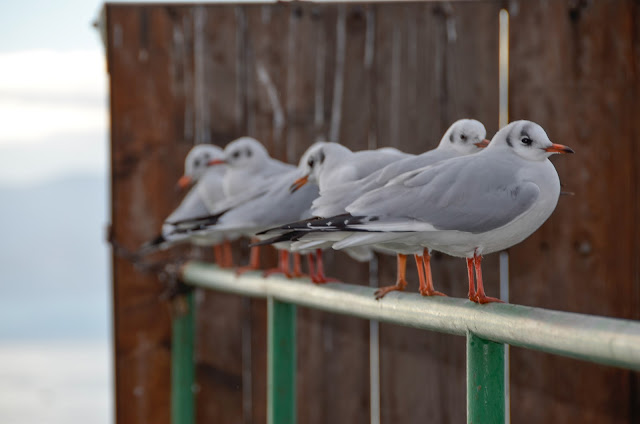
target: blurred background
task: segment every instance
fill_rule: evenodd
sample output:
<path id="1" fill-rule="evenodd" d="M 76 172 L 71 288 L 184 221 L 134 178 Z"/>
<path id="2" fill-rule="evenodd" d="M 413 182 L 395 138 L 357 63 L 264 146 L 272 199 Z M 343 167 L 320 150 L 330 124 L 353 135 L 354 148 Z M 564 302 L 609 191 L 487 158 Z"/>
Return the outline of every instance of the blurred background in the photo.
<path id="1" fill-rule="evenodd" d="M 20 1 L 0 4 L 0 213 L 0 378 L 0 422 L 10 424 L 43 423 L 112 423 L 110 323 L 110 298 L 107 248 L 104 237 L 107 214 L 107 132 L 108 118 L 107 79 L 104 50 L 98 32 L 91 26 L 101 7 L 100 1 L 68 0 L 53 3 L 42 0 Z"/>

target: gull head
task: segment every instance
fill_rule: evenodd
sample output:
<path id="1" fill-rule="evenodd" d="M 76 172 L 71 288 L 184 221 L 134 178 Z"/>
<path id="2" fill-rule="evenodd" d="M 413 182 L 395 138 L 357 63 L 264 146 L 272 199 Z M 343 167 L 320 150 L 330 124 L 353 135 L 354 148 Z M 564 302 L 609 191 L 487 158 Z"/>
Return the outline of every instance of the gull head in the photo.
<path id="1" fill-rule="evenodd" d="M 462 155 L 472 154 L 478 152 L 487 146 L 489 142 L 486 138 L 486 129 L 482 123 L 473 119 L 460 119 L 453 123 L 445 133 L 439 144 L 438 148 L 453 148 Z"/>
<path id="2" fill-rule="evenodd" d="M 300 160 L 299 167 L 302 171 L 303 177 L 295 181 L 289 189 L 293 192 L 309 182 L 319 185 L 319 182 L 325 173 L 331 172 L 331 167 L 338 163 L 341 159 L 346 158 L 352 153 L 348 148 L 337 143 L 331 142 L 317 142 L 308 149 Z"/>
<path id="3" fill-rule="evenodd" d="M 242 137 L 229 143 L 224 150 L 224 156 L 223 160 L 210 162 L 211 165 L 225 162 L 228 166 L 236 168 L 257 169 L 270 157 L 265 147 L 256 139 L 249 137 Z"/>
<path id="4" fill-rule="evenodd" d="M 195 146 L 190 150 L 185 159 L 184 174 L 178 182 L 178 186 L 183 189 L 196 182 L 205 174 L 208 169 L 210 161 L 219 160 L 223 157 L 223 150 L 216 146 L 211 144 L 200 144 Z"/>
<path id="5" fill-rule="evenodd" d="M 290 187 L 290 191 L 293 193 L 309 182 L 317 183 L 318 170 L 323 164 L 326 158 L 323 148 L 329 143 L 320 141 L 315 143 L 306 150 L 299 161 L 298 168 L 302 172 L 302 177 L 296 180 Z"/>
<path id="6" fill-rule="evenodd" d="M 507 148 L 519 156 L 525 159 L 535 161 L 539 161 L 547 159 L 550 155 L 558 153 L 562 154 L 567 153 L 575 153 L 570 147 L 564 145 L 552 143 L 545 131 L 541 126 L 531 121 L 521 120 L 510 123 L 498 131 L 493 138 L 487 150 L 494 148 Z"/>

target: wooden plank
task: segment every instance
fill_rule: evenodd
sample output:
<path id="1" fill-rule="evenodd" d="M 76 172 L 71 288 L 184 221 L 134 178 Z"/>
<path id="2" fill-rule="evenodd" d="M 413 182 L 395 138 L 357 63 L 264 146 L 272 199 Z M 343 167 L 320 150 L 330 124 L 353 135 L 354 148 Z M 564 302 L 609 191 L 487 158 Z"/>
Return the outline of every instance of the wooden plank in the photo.
<path id="1" fill-rule="evenodd" d="M 185 8 L 189 13 L 190 20 L 185 31 L 192 30 L 193 50 L 193 109 L 195 139 L 199 142 L 212 142 L 223 146 L 228 142 L 245 134 L 244 123 L 243 94 L 239 85 L 238 49 L 241 48 L 238 34 L 235 8 L 231 5 L 197 5 Z M 243 334 L 248 316 L 243 300 L 237 297 L 203 291 L 197 297 L 196 374 L 198 389 L 196 407 L 197 422 L 242 422 L 244 395 L 243 391 L 244 361 L 243 350 L 247 342 L 243 342 Z M 246 255 L 246 249 L 241 251 L 236 248 L 234 254 L 235 261 L 242 261 Z"/>
<path id="2" fill-rule="evenodd" d="M 182 171 L 182 164 L 174 158 L 184 156 L 189 147 L 189 141 L 184 139 L 182 126 L 178 120 L 160 118 L 177 115 L 185 94 L 171 91 L 180 79 L 170 72 L 171 59 L 167 45 L 174 19 L 179 17 L 165 8 L 151 7 L 136 10 L 125 6 L 109 5 L 107 9 L 108 57 L 110 80 L 112 186 L 112 236 L 123 246 L 134 249 L 156 234 L 163 219 L 178 202 L 178 194 L 164 188 L 173 186 Z M 141 273 L 133 268 L 131 264 L 113 255 L 113 275 L 116 417 L 118 423 L 148 422 L 165 423 L 169 422 L 170 346 L 170 307 L 161 297 L 163 287 L 155 276 Z"/>
<path id="3" fill-rule="evenodd" d="M 449 125 L 458 118 L 474 118 L 482 120 L 491 135 L 497 128 L 498 114 L 498 67 L 498 5 L 494 3 L 456 5 L 415 3 L 411 4 L 376 4 L 375 94 L 377 146 L 395 146 L 404 151 L 419 153 L 435 147 Z M 410 422 L 462 422 L 466 419 L 465 396 L 465 341 L 456 337 L 381 324 L 381 414 L 383 423 Z M 434 254 L 432 265 L 436 288 L 452 296 L 461 297 L 467 296 L 465 260 Z M 497 294 L 498 287 L 497 256 L 489 255 L 483 264 L 489 292 Z M 382 257 L 380 262 L 379 279 L 381 285 L 391 284 L 395 279 L 395 259 Z M 408 267 L 409 290 L 417 291 L 417 274 L 411 258 Z"/>
<path id="4" fill-rule="evenodd" d="M 575 196 L 562 196 L 555 212 L 543 227 L 522 244 L 511 249 L 512 299 L 514 303 L 593 314 L 638 319 L 639 302 L 638 291 L 637 234 L 628 230 L 638 227 L 638 167 L 640 163 L 637 147 L 639 106 L 638 45 L 637 21 L 640 17 L 636 2 L 630 1 L 608 1 L 588 3 L 562 2 L 521 2 L 511 14 L 510 71 L 510 119 L 530 119 L 544 126 L 552 140 L 572 146 L 578 152 L 572 157 L 561 157 L 553 159 L 565 190 L 575 192 Z M 602 367 L 514 348 L 512 356 L 512 422 L 634 422 L 638 420 L 638 373 Z"/>
<path id="5" fill-rule="evenodd" d="M 273 157 L 286 161 L 285 126 L 286 113 L 283 94 L 286 88 L 286 64 L 287 54 L 282 52 L 288 31 L 289 7 L 283 4 L 275 5 L 256 5 L 237 7 L 237 13 L 244 23 L 244 60 L 246 83 L 245 91 L 246 95 L 247 133 L 263 142 Z M 250 329 L 251 335 L 250 360 L 250 401 L 246 406 L 251 408 L 246 413 L 244 422 L 267 422 L 267 309 L 265 300 L 250 299 Z M 274 249 L 263 249 L 263 261 L 273 266 L 275 257 Z"/>

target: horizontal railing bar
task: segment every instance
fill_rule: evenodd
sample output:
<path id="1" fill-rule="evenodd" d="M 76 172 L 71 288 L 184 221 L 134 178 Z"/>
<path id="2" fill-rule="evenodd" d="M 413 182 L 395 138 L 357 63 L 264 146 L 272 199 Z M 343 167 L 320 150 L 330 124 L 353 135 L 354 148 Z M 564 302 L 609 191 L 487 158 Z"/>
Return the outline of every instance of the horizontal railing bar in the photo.
<path id="1" fill-rule="evenodd" d="M 416 293 L 391 293 L 379 301 L 374 299 L 373 288 L 349 284 L 335 283 L 324 285 L 315 285 L 304 279 L 290 280 L 276 275 L 265 279 L 258 273 L 247 273 L 239 277 L 230 271 L 223 270 L 213 265 L 190 261 L 182 268 L 181 275 L 184 282 L 190 285 L 253 297 L 272 297 L 278 300 L 311 308 L 368 319 L 372 319 L 400 325 L 464 336 L 469 332 L 481 337 L 493 341 L 619 367 L 640 370 L 640 322 L 565 312 L 508 304 L 497 304 L 479 305 L 465 299 L 436 297 L 426 298 Z"/>

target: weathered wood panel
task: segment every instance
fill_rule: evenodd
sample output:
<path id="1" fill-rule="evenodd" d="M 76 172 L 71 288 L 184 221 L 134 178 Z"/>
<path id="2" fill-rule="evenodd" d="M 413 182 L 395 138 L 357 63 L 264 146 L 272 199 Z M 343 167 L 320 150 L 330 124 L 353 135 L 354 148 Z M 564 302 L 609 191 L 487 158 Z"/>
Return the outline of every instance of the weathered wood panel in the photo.
<path id="1" fill-rule="evenodd" d="M 640 17 L 637 1 L 570 2 L 513 2 L 511 12 L 510 57 L 510 116 L 512 120 L 526 118 L 541 123 L 553 141 L 572 146 L 577 153 L 571 157 L 558 157 L 553 160 L 565 189 L 576 196 L 563 196 L 550 220 L 524 243 L 511 249 L 511 300 L 515 303 L 584 313 L 639 319 L 638 272 L 638 167 L 640 155 L 637 147 L 639 133 L 638 24 Z M 547 422 L 622 423 L 638 421 L 638 374 L 514 348 L 512 354 L 512 422 Z"/>
<path id="2" fill-rule="evenodd" d="M 192 103 L 188 108 L 194 119 L 194 143 L 208 142 L 223 145 L 245 132 L 244 123 L 243 94 L 240 85 L 241 76 L 238 61 L 238 51 L 241 47 L 235 20 L 236 15 L 232 6 L 201 6 L 187 8 L 177 8 L 187 13 L 187 18 L 181 22 L 176 22 L 176 30 L 183 30 L 192 41 L 193 61 L 193 86 Z M 247 343 L 243 338 L 248 323 L 245 301 L 235 296 L 204 291 L 200 291 L 197 298 L 196 367 L 196 381 L 198 386 L 196 416 L 198 422 L 243 422 L 243 379 L 246 374 L 247 359 L 244 354 Z M 236 249 L 234 253 L 236 261 L 242 261 L 241 252 Z M 211 319 L 211 311 L 215 311 L 215 319 Z M 213 403 L 208 399 L 217 399 Z"/>
<path id="3" fill-rule="evenodd" d="M 179 114 L 180 105 L 185 103 L 186 92 L 180 89 L 183 74 L 174 72 L 182 59 L 178 58 L 174 66 L 171 54 L 172 16 L 167 8 L 138 8 L 111 6 L 108 10 L 108 54 L 111 83 L 112 189 L 112 228 L 115 239 L 125 246 L 136 247 L 155 234 L 166 215 L 172 210 L 179 198 L 173 188 L 182 171 L 181 159 L 190 148 L 190 140 L 185 142 L 181 119 L 171 119 Z M 154 276 L 137 272 L 128 261 L 113 257 L 116 396 L 116 418 L 118 422 L 169 423 L 170 349 L 170 305 L 160 297 L 164 288 Z"/>

